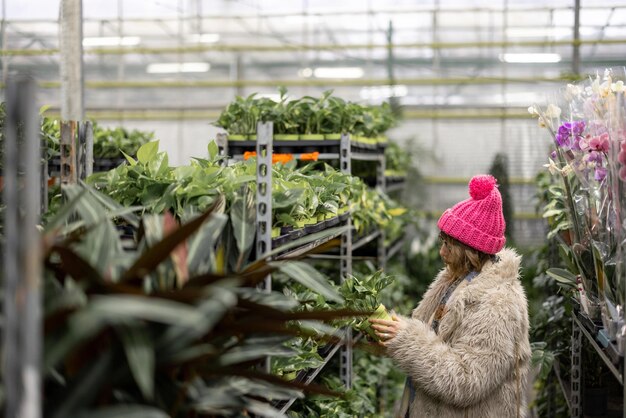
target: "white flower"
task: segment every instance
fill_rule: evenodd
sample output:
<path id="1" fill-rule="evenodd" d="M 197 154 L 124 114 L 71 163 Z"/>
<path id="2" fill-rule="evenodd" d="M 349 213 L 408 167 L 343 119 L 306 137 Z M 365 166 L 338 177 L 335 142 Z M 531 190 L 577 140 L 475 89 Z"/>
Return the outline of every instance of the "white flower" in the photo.
<path id="1" fill-rule="evenodd" d="M 550 158 L 549 157 L 549 162 L 548 164 L 544 164 L 543 167 L 547 168 L 549 170 L 550 174 L 554 175 L 560 171 L 558 167 L 554 161 Z"/>
<path id="2" fill-rule="evenodd" d="M 582 93 L 582 88 L 576 85 L 572 84 L 567 84 L 566 93 L 569 98 L 574 98 L 579 97 Z"/>
<path id="3" fill-rule="evenodd" d="M 540 115 L 539 114 L 539 112 L 536 106 L 535 105 L 531 105 L 533 106 L 528 107 L 528 113 L 534 116 Z"/>
<path id="4" fill-rule="evenodd" d="M 598 94 L 600 93 L 600 81 L 599 77 L 596 77 L 592 83 L 591 88 L 592 92 Z"/>
<path id="5" fill-rule="evenodd" d="M 624 81 L 620 80 L 616 82 L 611 84 L 611 90 L 616 93 L 621 93 L 625 92 L 626 88 L 624 85 Z"/>
<path id="6" fill-rule="evenodd" d="M 568 164 L 561 170 L 561 172 L 563 176 L 567 176 L 573 171 L 572 167 Z"/>
<path id="7" fill-rule="evenodd" d="M 610 81 L 611 80 L 603 82 L 600 86 L 599 93 L 601 97 L 606 98 L 610 93 L 611 95 L 611 85 Z"/>
<path id="8" fill-rule="evenodd" d="M 538 126 L 541 128 L 546 128 L 547 126 L 543 118 L 541 117 L 539 117 L 538 120 Z"/>
<path id="9" fill-rule="evenodd" d="M 559 118 L 561 114 L 561 109 L 557 106 L 553 104 L 549 104 L 546 110 L 545 115 L 550 118 Z"/>

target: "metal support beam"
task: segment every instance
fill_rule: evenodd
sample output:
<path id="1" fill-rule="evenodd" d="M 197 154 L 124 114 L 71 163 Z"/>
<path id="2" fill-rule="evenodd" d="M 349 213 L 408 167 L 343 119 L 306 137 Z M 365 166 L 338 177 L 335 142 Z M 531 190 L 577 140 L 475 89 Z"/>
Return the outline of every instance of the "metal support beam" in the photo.
<path id="1" fill-rule="evenodd" d="M 77 183 L 77 169 L 76 146 L 76 136 L 77 122 L 72 120 L 72 121 L 61 121 L 60 138 L 60 176 L 62 185 L 73 184 Z"/>
<path id="2" fill-rule="evenodd" d="M 386 181 L 385 177 L 386 163 L 386 159 L 384 153 L 381 153 L 376 164 L 376 187 L 380 192 L 386 193 Z M 387 250 L 385 246 L 385 233 L 382 229 L 377 239 L 377 263 L 379 269 L 386 269 Z"/>
<path id="3" fill-rule="evenodd" d="M 573 40 L 572 69 L 573 73 L 577 75 L 580 74 L 580 11 L 581 7 L 580 0 L 574 0 L 574 17 Z"/>
<path id="4" fill-rule="evenodd" d="M 582 379 L 581 372 L 582 374 L 581 363 L 582 339 L 581 330 L 574 319 L 572 319 L 572 329 L 571 352 L 571 413 L 573 418 L 577 418 L 582 417 L 581 386 Z"/>
<path id="5" fill-rule="evenodd" d="M 340 376 L 347 389 L 352 388 L 352 382 L 353 370 L 352 329 L 348 326 L 346 333 L 344 344 L 341 349 L 340 356 Z M 349 216 L 347 222 L 348 229 L 342 234 L 341 239 L 340 254 L 341 258 L 340 265 L 340 279 L 342 282 L 348 277 L 352 275 L 352 227 L 351 216 Z M 340 170 L 345 173 L 351 174 L 351 153 L 350 136 L 346 134 L 342 134 L 340 142 Z"/>
<path id="6" fill-rule="evenodd" d="M 218 147 L 218 155 L 225 158 L 220 162 L 220 165 L 225 166 L 227 165 L 228 161 L 226 157 L 228 156 L 228 135 L 223 133 L 218 133 L 216 136 L 216 144 Z"/>
<path id="7" fill-rule="evenodd" d="M 83 37 L 82 26 L 82 0 L 62 0 L 60 7 L 60 37 L 59 41 L 61 57 L 60 62 L 61 88 L 61 116 L 63 120 L 84 120 L 84 94 L 83 63 L 83 50 L 82 41 Z"/>
<path id="8" fill-rule="evenodd" d="M 5 240 L 7 244 L 3 250 L 4 306 L 3 355 L 4 405 L 6 418 L 39 418 L 41 414 L 41 360 L 42 354 L 41 297 L 40 289 L 41 273 L 40 242 L 36 226 L 39 222 L 40 202 L 40 146 L 38 110 L 35 101 L 35 82 L 30 78 L 20 76 L 9 80 L 7 91 L 7 114 L 5 126 L 4 199 L 6 205 L 4 222 Z"/>
<path id="9" fill-rule="evenodd" d="M 256 217 L 257 221 L 256 248 L 257 258 L 261 258 L 266 253 L 271 251 L 272 207 L 272 158 L 273 126 L 272 122 L 263 123 L 259 122 L 257 126 L 257 142 L 256 146 L 257 160 L 257 180 L 256 203 Z M 264 280 L 263 288 L 266 292 L 270 292 L 272 287 L 270 274 Z"/>
<path id="10" fill-rule="evenodd" d="M 77 177 L 83 181 L 93 173 L 93 123 L 90 121 L 86 121 L 78 124 L 78 154 L 77 152 L 78 170 Z"/>
<path id="11" fill-rule="evenodd" d="M 40 160 L 41 162 L 39 167 L 40 169 L 40 215 L 46 213 L 48 209 L 48 176 L 49 178 L 48 169 L 48 152 L 47 139 L 43 137 L 40 137 Z"/>

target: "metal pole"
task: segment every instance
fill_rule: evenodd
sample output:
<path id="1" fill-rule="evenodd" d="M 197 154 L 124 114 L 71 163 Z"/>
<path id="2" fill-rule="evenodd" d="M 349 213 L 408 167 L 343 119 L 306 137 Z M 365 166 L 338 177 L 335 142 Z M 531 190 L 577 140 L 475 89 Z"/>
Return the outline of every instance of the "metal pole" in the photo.
<path id="1" fill-rule="evenodd" d="M 376 180 L 376 187 L 380 192 L 386 193 L 386 177 L 385 179 L 386 162 L 385 155 L 383 149 L 380 154 L 378 159 L 376 163 L 377 167 L 376 168 L 377 173 Z M 382 228 L 377 240 L 377 264 L 379 269 L 386 269 L 387 253 L 387 249 L 385 246 L 385 242 L 386 236 L 385 232 Z"/>
<path id="2" fill-rule="evenodd" d="M 84 119 L 84 95 L 82 29 L 82 0 L 62 0 L 60 8 L 60 47 L 61 103 L 61 118 L 64 120 L 73 120 L 78 121 Z"/>
<path id="3" fill-rule="evenodd" d="M 93 125 L 91 121 L 87 121 L 78 124 L 78 179 L 84 180 L 92 174 L 93 170 Z"/>
<path id="4" fill-rule="evenodd" d="M 77 122 L 72 120 L 72 121 L 61 121 L 60 137 L 60 141 L 59 145 L 60 149 L 60 177 L 62 185 L 73 184 L 77 183 L 78 174 L 76 150 L 76 136 Z"/>
<path id="5" fill-rule="evenodd" d="M 259 122 L 257 128 L 257 142 L 256 146 L 257 160 L 257 188 L 256 195 L 257 233 L 256 237 L 257 249 L 257 259 L 261 258 L 265 253 L 271 251 L 272 207 L 272 158 L 273 126 L 272 122 L 263 123 Z M 271 278 L 271 274 L 265 278 L 263 291 L 270 292 L 272 287 Z"/>
<path id="6" fill-rule="evenodd" d="M 388 24 L 387 43 L 387 71 L 389 80 L 390 90 L 390 95 L 389 102 L 394 113 L 395 114 L 399 114 L 399 101 L 395 94 L 395 84 L 394 67 L 393 44 L 393 21 L 390 20 Z"/>
<path id="7" fill-rule="evenodd" d="M 2 39 L 1 44 L 3 50 L 6 50 L 8 45 L 6 33 L 7 20 L 6 19 L 6 0 L 2 0 L 2 16 L 1 35 Z M 2 56 L 2 82 L 6 85 L 8 73 L 8 68 L 9 56 Z"/>
<path id="8" fill-rule="evenodd" d="M 572 319 L 571 356 L 571 416 L 574 418 L 582 417 L 581 388 L 581 380 L 582 376 L 581 363 L 582 339 L 582 333 L 575 320 Z"/>
<path id="9" fill-rule="evenodd" d="M 340 352 L 340 378 L 348 390 L 352 388 L 353 363 L 352 336 L 352 329 L 347 326 L 345 337 L 344 344 Z M 352 274 L 352 230 L 351 213 L 347 221 L 347 230 L 342 234 L 341 239 L 340 254 L 341 258 L 340 267 L 340 277 L 341 283 Z M 340 170 L 345 173 L 351 174 L 351 154 L 350 135 L 346 134 L 342 134 L 340 142 Z"/>
<path id="10" fill-rule="evenodd" d="M 256 201 L 256 246 L 257 259 L 259 259 L 266 253 L 272 250 L 271 232 L 272 228 L 272 165 L 273 143 L 273 122 L 264 123 L 260 121 L 257 125 L 257 142 L 256 146 L 257 160 L 257 178 Z M 272 274 L 266 276 L 262 285 L 262 291 L 270 293 L 272 289 Z M 264 362 L 264 369 L 266 373 L 270 373 L 271 369 L 271 359 L 268 355 Z"/>
<path id="11" fill-rule="evenodd" d="M 574 43 L 573 44 L 572 71 L 576 75 L 580 74 L 580 43 L 579 45 L 580 37 L 580 0 L 574 0 L 574 18 L 573 39 Z"/>
<path id="12" fill-rule="evenodd" d="M 30 78 L 19 76 L 9 80 L 7 88 L 7 114 L 5 128 L 4 199 L 6 205 L 4 227 L 6 243 L 4 250 L 4 320 L 3 357 L 5 401 L 5 417 L 10 418 L 39 418 L 41 414 L 41 378 L 40 374 L 41 360 L 41 296 L 40 292 L 41 268 L 39 237 L 36 227 L 39 221 L 40 201 L 40 144 L 37 107 L 35 103 L 35 82 Z M 18 139 L 18 126 L 22 127 Z"/>

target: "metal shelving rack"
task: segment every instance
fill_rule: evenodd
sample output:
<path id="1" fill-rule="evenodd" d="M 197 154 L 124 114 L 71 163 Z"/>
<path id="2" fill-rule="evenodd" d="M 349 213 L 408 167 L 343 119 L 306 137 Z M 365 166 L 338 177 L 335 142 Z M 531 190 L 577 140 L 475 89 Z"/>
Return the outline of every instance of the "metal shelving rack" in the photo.
<path id="1" fill-rule="evenodd" d="M 594 334 L 583 322 L 589 322 L 589 320 L 582 321 L 579 312 L 575 311 L 572 318 L 571 355 L 571 374 L 569 382 L 564 380 L 558 367 L 554 367 L 554 371 L 569 408 L 571 416 L 575 418 L 579 418 L 583 417 L 582 408 L 582 392 L 583 388 L 582 375 L 582 349 L 584 338 L 592 346 L 607 368 L 615 378 L 622 386 L 624 392 L 626 392 L 624 365 L 624 358 L 620 356 L 615 345 L 611 342 L 603 348 L 601 343 Z M 626 408 L 623 408 L 623 417 L 626 418 Z"/>
<path id="2" fill-rule="evenodd" d="M 351 174 L 351 160 L 370 161 L 376 163 L 376 187 L 382 191 L 386 191 L 384 147 L 352 142 L 349 134 L 343 134 L 339 140 L 293 141 L 273 142 L 273 123 L 258 123 L 256 141 L 229 141 L 227 134 L 218 134 L 216 140 L 220 155 L 235 160 L 243 160 L 243 150 L 255 149 L 257 157 L 257 256 L 261 256 L 272 250 L 271 232 L 272 210 L 272 175 L 271 165 L 274 149 L 302 150 L 304 152 L 289 152 L 297 159 L 314 149 L 319 150 L 318 160 L 339 160 L 339 167 L 342 172 Z M 377 251 L 376 260 L 379 268 L 384 268 L 387 260 L 399 252 L 403 243 L 403 239 L 398 240 L 388 252 L 384 244 L 385 238 L 384 230 L 376 230 L 354 240 L 351 217 L 348 215 L 346 222 L 347 230 L 341 234 L 341 242 L 339 250 L 340 272 L 341 281 L 352 274 L 353 252 L 371 242 L 377 241 Z M 352 346 L 360 337 L 353 336 L 352 329 L 347 328 L 341 342 L 333 346 L 326 356 L 322 365 L 305 373 L 304 382 L 309 384 L 339 350 L 340 356 L 340 372 L 341 378 L 347 388 L 352 388 Z M 276 258 L 280 259 L 288 255 L 297 255 L 323 242 L 316 241 L 304 247 L 294 248 Z M 263 289 L 268 292 L 271 288 L 271 275 L 264 280 Z M 282 411 L 286 412 L 295 400 L 295 397 L 282 406 Z M 326 237 L 326 241 L 336 237 Z M 229 150 L 234 151 L 230 155 Z"/>

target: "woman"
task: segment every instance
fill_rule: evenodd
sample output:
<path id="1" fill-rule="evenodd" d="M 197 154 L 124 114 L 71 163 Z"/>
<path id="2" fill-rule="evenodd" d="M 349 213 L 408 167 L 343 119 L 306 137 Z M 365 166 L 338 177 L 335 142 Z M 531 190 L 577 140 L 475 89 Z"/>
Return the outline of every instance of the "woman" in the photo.
<path id="1" fill-rule="evenodd" d="M 441 242 L 440 254 L 446 267 L 439 273 L 410 318 L 392 316 L 392 321 L 372 320 L 375 329 L 388 354 L 408 376 L 401 408 L 397 416 L 402 418 L 435 417 L 441 418 L 456 417 L 496 418 L 526 417 L 526 383 L 531 353 L 528 332 L 527 299 L 518 277 L 520 258 L 512 249 L 503 249 L 505 224 L 502 212 L 502 201 L 494 177 L 483 175 L 473 177 L 469 184 L 470 198 L 445 211 L 438 222 Z"/>

